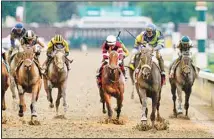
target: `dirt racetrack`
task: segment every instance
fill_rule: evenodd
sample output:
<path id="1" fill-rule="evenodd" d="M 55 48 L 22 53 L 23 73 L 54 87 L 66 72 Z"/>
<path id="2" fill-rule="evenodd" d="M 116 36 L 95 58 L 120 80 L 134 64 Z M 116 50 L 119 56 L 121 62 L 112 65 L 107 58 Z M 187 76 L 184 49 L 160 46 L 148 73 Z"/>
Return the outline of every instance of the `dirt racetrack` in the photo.
<path id="1" fill-rule="evenodd" d="M 6 97 L 7 110 L 3 114 L 3 118 L 7 120 L 6 124 L 2 124 L 2 138 L 24 138 L 28 137 L 31 138 L 35 137 L 39 138 L 52 137 L 64 138 L 69 137 L 91 137 L 108 138 L 129 137 L 148 138 L 152 137 L 159 138 L 168 137 L 166 138 L 181 137 L 214 138 L 214 112 L 207 103 L 202 101 L 193 95 L 190 96 L 189 120 L 182 118 L 174 119 L 176 118 L 171 118 L 173 105 L 171 98 L 172 98 L 169 85 L 168 78 L 167 79 L 167 85 L 163 86 L 160 110 L 161 116 L 169 122 L 169 129 L 154 132 L 153 130 L 145 131 L 139 131 L 135 126 L 140 123 L 141 113 L 141 107 L 137 93 L 135 93 L 135 98 L 131 100 L 131 82 L 129 78 L 126 82 L 125 95 L 121 114 L 121 118 L 125 123 L 122 125 L 117 125 L 112 123 L 106 124 L 101 122 L 108 116 L 102 113 L 102 104 L 98 101 L 100 100 L 95 78 L 96 69 L 100 66 L 101 56 L 101 50 L 89 50 L 88 53 L 76 50 L 72 50 L 69 57 L 75 59 L 71 66 L 71 70 L 69 74 L 67 89 L 67 100 L 69 107 L 65 118 L 56 117 L 55 107 L 54 109 L 49 108 L 49 102 L 47 101 L 46 94 L 42 85 L 39 99 L 37 105 L 38 118 L 41 124 L 42 125 L 29 125 L 28 122 L 30 119 L 30 111 L 29 106 L 31 98 L 27 95 L 24 96 L 27 103 L 27 112 L 25 112 L 25 118 L 21 120 L 18 116 L 18 110 L 14 110 L 12 106 L 12 95 L 10 89 L 7 90 Z M 44 53 L 40 57 L 40 61 L 43 63 L 46 57 Z M 149 116 L 151 112 L 151 100 L 148 98 L 149 106 Z M 55 102 L 57 93 L 55 88 L 53 94 L 54 102 Z M 113 107 L 117 106 L 114 98 L 112 98 Z M 62 102 L 60 105 L 60 112 L 63 113 Z M 114 117 L 116 116 L 116 112 L 114 112 Z"/>

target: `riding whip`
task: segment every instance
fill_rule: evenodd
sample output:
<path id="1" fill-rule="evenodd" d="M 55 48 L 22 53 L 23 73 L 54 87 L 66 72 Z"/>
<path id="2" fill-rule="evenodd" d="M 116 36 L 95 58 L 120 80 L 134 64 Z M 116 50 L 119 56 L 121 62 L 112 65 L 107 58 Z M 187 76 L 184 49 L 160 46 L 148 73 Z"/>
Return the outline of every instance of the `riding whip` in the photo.
<path id="1" fill-rule="evenodd" d="M 138 41 L 134 35 L 126 29 L 125 29 L 137 42 L 138 43 L 144 46 L 145 48 L 145 44 L 144 44 L 140 42 L 138 42 Z"/>

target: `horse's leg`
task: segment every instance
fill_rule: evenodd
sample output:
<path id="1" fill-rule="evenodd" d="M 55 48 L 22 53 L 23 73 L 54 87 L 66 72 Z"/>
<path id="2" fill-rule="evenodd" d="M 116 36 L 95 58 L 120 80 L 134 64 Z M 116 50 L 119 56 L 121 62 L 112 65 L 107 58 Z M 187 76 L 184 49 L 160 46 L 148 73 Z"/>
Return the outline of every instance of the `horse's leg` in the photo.
<path id="1" fill-rule="evenodd" d="M 172 99 L 174 104 L 173 111 L 175 117 L 177 117 L 177 113 L 176 104 L 176 88 L 175 84 L 171 83 L 171 87 Z"/>
<path id="2" fill-rule="evenodd" d="M 124 86 L 121 86 L 120 88 L 120 92 L 117 93 L 120 93 L 118 98 L 117 99 L 117 119 L 119 120 L 120 115 L 122 106 L 122 103 L 124 98 L 123 94 L 124 96 Z"/>
<path id="3" fill-rule="evenodd" d="M 61 92 L 59 90 L 58 93 L 55 105 L 56 105 L 56 115 L 58 115 L 58 108 L 60 103 L 60 99 L 62 96 Z"/>
<path id="4" fill-rule="evenodd" d="M 134 74 L 134 71 L 131 69 L 129 69 L 130 77 L 132 82 L 132 86 L 131 99 L 134 99 L 134 91 L 135 85 L 134 76 L 133 78 Z"/>
<path id="5" fill-rule="evenodd" d="M 24 115 L 24 111 L 26 110 L 26 106 L 24 100 L 24 91 L 21 85 L 17 84 L 18 94 L 19 92 L 19 98 L 20 102 L 19 103 L 19 109 L 20 107 L 18 115 L 21 117 L 25 116 Z"/>
<path id="6" fill-rule="evenodd" d="M 182 114 L 183 113 L 182 110 L 182 105 L 181 107 L 182 103 L 182 89 L 180 85 L 176 84 L 177 91 L 178 97 L 178 107 L 177 112 L 178 114 Z"/>
<path id="7" fill-rule="evenodd" d="M 52 95 L 52 87 L 53 87 L 51 82 L 48 80 L 47 81 L 47 87 L 46 85 L 45 89 L 47 93 L 47 99 L 48 99 L 50 103 L 49 107 L 52 108 L 54 107 Z"/>
<path id="8" fill-rule="evenodd" d="M 191 87 L 186 90 L 185 91 L 185 105 L 184 105 L 186 112 L 186 117 L 188 117 L 188 112 L 189 104 L 189 100 L 192 89 Z"/>
<path id="9" fill-rule="evenodd" d="M 139 95 L 142 102 L 142 115 L 141 120 L 144 124 L 144 122 L 147 123 L 146 111 L 147 107 L 147 101 L 146 90 L 139 87 Z"/>
<path id="10" fill-rule="evenodd" d="M 68 105 L 67 107 L 66 94 L 66 82 L 59 88 L 59 92 L 62 94 L 63 100 L 64 113 L 68 112 L 67 111 Z"/>
<path id="11" fill-rule="evenodd" d="M 18 112 L 19 117 L 23 117 L 24 115 L 24 104 L 25 106 L 24 99 L 24 94 L 23 93 L 19 93 L 19 100 L 20 98 L 19 107 L 19 114 Z"/>
<path id="12" fill-rule="evenodd" d="M 103 104 L 103 112 L 105 115 L 106 111 L 105 106 L 104 93 L 102 89 L 103 88 L 99 88 L 100 95 L 102 104 Z"/>
<path id="13" fill-rule="evenodd" d="M 6 110 L 5 97 L 5 90 L 2 90 L 2 94 L 1 98 L 2 102 L 2 110 Z M 2 85 L 2 87 L 3 87 L 3 86 Z"/>
<path id="14" fill-rule="evenodd" d="M 15 90 L 16 84 L 13 76 L 11 74 L 10 79 L 10 89 L 12 93 L 12 97 L 14 101 L 17 97 L 16 96 L 16 94 Z"/>
<path id="15" fill-rule="evenodd" d="M 154 130 L 155 126 L 154 128 L 155 118 L 155 114 L 157 106 L 157 100 L 158 102 L 157 98 L 158 100 L 157 96 L 152 96 L 152 114 L 151 112 L 150 118 L 152 122 L 152 127 Z"/>
<path id="16" fill-rule="evenodd" d="M 40 85 L 38 83 L 32 87 L 32 98 L 30 107 L 31 111 L 31 118 L 36 117 L 37 117 L 36 106 L 37 101 L 36 100 L 38 96 L 38 92 L 40 89 L 39 90 Z"/>
<path id="17" fill-rule="evenodd" d="M 161 117 L 159 111 L 160 104 L 161 96 L 161 91 L 160 89 L 159 96 L 157 102 L 157 121 L 161 121 L 162 118 Z"/>
<path id="18" fill-rule="evenodd" d="M 138 84 L 135 84 L 136 88 L 139 98 L 141 104 L 142 106 L 142 100 L 140 95 L 139 88 Z"/>
<path id="19" fill-rule="evenodd" d="M 107 92 L 104 92 L 104 96 L 107 107 L 108 111 L 108 116 L 110 121 L 111 120 L 113 111 L 112 112 L 110 101 L 111 97 L 108 93 L 107 95 Z"/>

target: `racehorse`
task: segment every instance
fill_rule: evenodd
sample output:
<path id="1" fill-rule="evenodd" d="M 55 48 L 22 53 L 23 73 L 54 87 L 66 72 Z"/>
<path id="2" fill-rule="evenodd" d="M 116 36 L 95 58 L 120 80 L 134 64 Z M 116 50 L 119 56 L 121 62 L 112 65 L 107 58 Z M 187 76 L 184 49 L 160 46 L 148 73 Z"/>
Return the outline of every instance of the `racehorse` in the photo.
<path id="1" fill-rule="evenodd" d="M 118 121 L 120 116 L 124 95 L 124 84 L 125 80 L 118 64 L 119 54 L 115 51 L 111 51 L 109 54 L 109 64 L 105 65 L 102 71 L 101 81 L 102 85 L 101 91 L 102 91 L 104 97 L 103 108 L 103 113 L 105 110 L 105 102 L 107 107 L 108 113 L 108 120 L 111 120 L 113 112 L 112 110 L 110 101 L 112 96 L 116 98 L 117 100 L 117 109 L 116 107 L 117 115 L 117 116 Z"/>
<path id="2" fill-rule="evenodd" d="M 2 58 L 1 68 L 2 66 L 2 71 L 1 76 L 2 74 L 1 80 L 2 84 L 1 85 L 1 91 L 2 95 L 1 93 L 2 97 L 1 95 L 2 106 L 2 110 L 6 110 L 5 97 L 5 93 L 7 90 L 9 86 L 9 72 L 6 66 L 6 64 L 4 60 Z"/>
<path id="3" fill-rule="evenodd" d="M 24 93 L 30 93 L 32 97 L 31 102 L 30 108 L 31 110 L 31 119 L 32 121 L 34 117 L 37 117 L 36 106 L 37 101 L 39 96 L 39 92 L 41 88 L 41 77 L 42 77 L 40 73 L 38 64 L 34 57 L 35 57 L 35 47 L 33 46 L 26 46 L 21 56 L 20 54 L 21 59 L 16 70 L 15 71 L 16 75 L 15 76 L 15 80 L 17 87 L 19 95 L 20 104 L 19 105 L 19 116 L 22 117 L 24 116 L 24 112 L 26 109 L 26 107 L 24 99 Z"/>
<path id="4" fill-rule="evenodd" d="M 47 73 L 44 77 L 43 79 L 44 81 L 44 87 L 47 94 L 47 98 L 49 102 L 50 100 L 50 105 L 48 105 L 52 108 L 54 107 L 52 95 L 52 88 L 58 88 L 58 94 L 57 99 L 55 104 L 56 106 L 56 112 L 58 116 L 58 109 L 60 102 L 60 98 L 63 97 L 63 101 L 64 111 L 65 113 L 67 110 L 66 93 L 67 81 L 68 77 L 68 73 L 69 73 L 65 64 L 65 54 L 64 47 L 61 45 L 57 45 L 55 46 L 54 47 L 53 58 L 51 61 L 51 62 L 47 68 L 48 68 Z"/>
<path id="5" fill-rule="evenodd" d="M 142 115 L 141 120 L 143 124 L 146 124 L 147 122 L 147 115 L 148 111 L 147 104 L 147 97 L 151 98 L 152 100 L 152 112 L 150 116 L 150 118 L 152 122 L 152 128 L 154 128 L 155 116 L 156 110 L 157 108 L 157 120 L 160 120 L 159 107 L 160 106 L 161 92 L 162 87 L 161 84 L 161 75 L 160 70 L 156 63 L 152 61 L 153 53 L 153 49 L 147 48 L 143 48 L 141 51 L 140 62 L 138 66 L 139 70 L 139 72 L 137 75 L 136 79 L 137 81 L 136 86 L 139 97 L 142 107 L 143 112 Z"/>
<path id="6" fill-rule="evenodd" d="M 180 63 L 176 66 L 175 73 L 175 78 L 170 78 L 169 81 L 170 81 L 172 97 L 174 105 L 173 110 L 173 114 L 174 112 L 175 117 L 177 117 L 177 115 L 182 113 L 182 106 L 181 108 L 182 100 L 182 91 L 186 92 L 185 93 L 185 102 L 184 107 L 186 111 L 186 116 L 188 117 L 189 100 L 191 92 L 192 92 L 192 88 L 194 81 L 196 77 L 196 72 L 195 72 L 191 62 L 192 61 L 190 57 L 189 53 L 183 53 L 181 59 Z M 178 109 L 176 109 L 176 88 L 177 90 L 178 98 L 178 102 L 179 104 Z M 170 71 L 172 66 L 171 64 L 169 72 Z"/>

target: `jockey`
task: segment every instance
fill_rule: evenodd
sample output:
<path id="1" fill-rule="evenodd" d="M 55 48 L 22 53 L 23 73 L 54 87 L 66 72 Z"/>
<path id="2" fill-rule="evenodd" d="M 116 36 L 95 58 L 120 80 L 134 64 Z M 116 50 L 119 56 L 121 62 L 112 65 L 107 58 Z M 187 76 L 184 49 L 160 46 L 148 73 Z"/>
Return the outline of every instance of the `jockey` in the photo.
<path id="1" fill-rule="evenodd" d="M 165 84 L 165 77 L 164 62 L 162 57 L 158 51 L 164 47 L 164 38 L 162 33 L 158 30 L 156 30 L 156 26 L 153 24 L 148 24 L 145 32 L 141 32 L 137 37 L 135 41 L 135 46 L 134 46 L 138 51 L 137 53 L 132 56 L 131 60 L 130 67 L 134 69 L 134 65 L 135 57 L 137 54 L 140 54 L 139 49 L 140 51 L 141 44 L 146 44 L 147 42 L 150 46 L 154 47 L 154 50 L 157 51 L 156 56 L 157 59 L 161 70 L 161 75 L 163 84 Z"/>
<path id="2" fill-rule="evenodd" d="M 28 30 L 21 39 L 20 42 L 21 42 L 21 46 L 24 47 L 24 45 L 28 45 L 33 46 L 37 44 L 43 48 L 46 46 L 40 41 L 39 41 L 38 37 L 32 30 Z M 37 59 L 39 63 L 38 57 L 40 54 L 40 50 L 37 50 L 36 53 L 36 61 Z"/>
<path id="3" fill-rule="evenodd" d="M 169 78 L 174 78 L 174 73 L 175 69 L 180 62 L 181 58 L 183 53 L 188 54 L 189 54 L 190 48 L 194 47 L 193 46 L 192 42 L 188 36 L 182 36 L 181 40 L 180 40 L 178 45 L 177 46 L 177 47 L 180 51 L 179 57 L 172 63 L 172 67 L 169 74 Z M 192 64 L 193 67 L 196 72 L 196 76 L 198 73 L 198 71 L 196 67 Z"/>
<path id="4" fill-rule="evenodd" d="M 25 34 L 26 30 L 21 23 L 17 23 L 14 28 L 13 27 L 10 34 L 11 46 L 12 46 L 10 51 L 9 52 L 9 58 L 10 56 L 11 55 L 13 50 L 15 47 L 15 39 L 16 39 L 20 40 L 23 36 Z"/>
<path id="5" fill-rule="evenodd" d="M 48 43 L 47 55 L 47 59 L 44 63 L 45 68 L 44 66 L 45 71 L 47 71 L 47 68 L 50 63 L 50 62 L 52 58 L 52 54 L 54 51 L 54 46 L 60 44 L 64 46 L 65 54 L 66 58 L 65 63 L 67 67 L 68 70 L 70 70 L 70 65 L 67 57 L 69 54 L 69 46 L 67 41 L 63 39 L 64 38 L 60 35 L 55 35 Z"/>
<path id="6" fill-rule="evenodd" d="M 108 56 L 107 52 L 110 50 L 114 50 L 118 52 L 119 54 L 119 65 L 122 71 L 122 72 L 124 75 L 125 77 L 125 71 L 122 60 L 123 60 L 123 50 L 122 46 L 120 42 L 115 39 L 117 38 L 113 35 L 109 35 L 108 37 L 107 35 L 106 41 L 103 43 L 102 48 L 102 52 L 103 58 L 102 63 L 103 61 L 102 65 L 98 71 L 97 78 L 100 86 L 100 84 L 101 72 L 105 64 L 106 65 L 108 61 Z"/>

